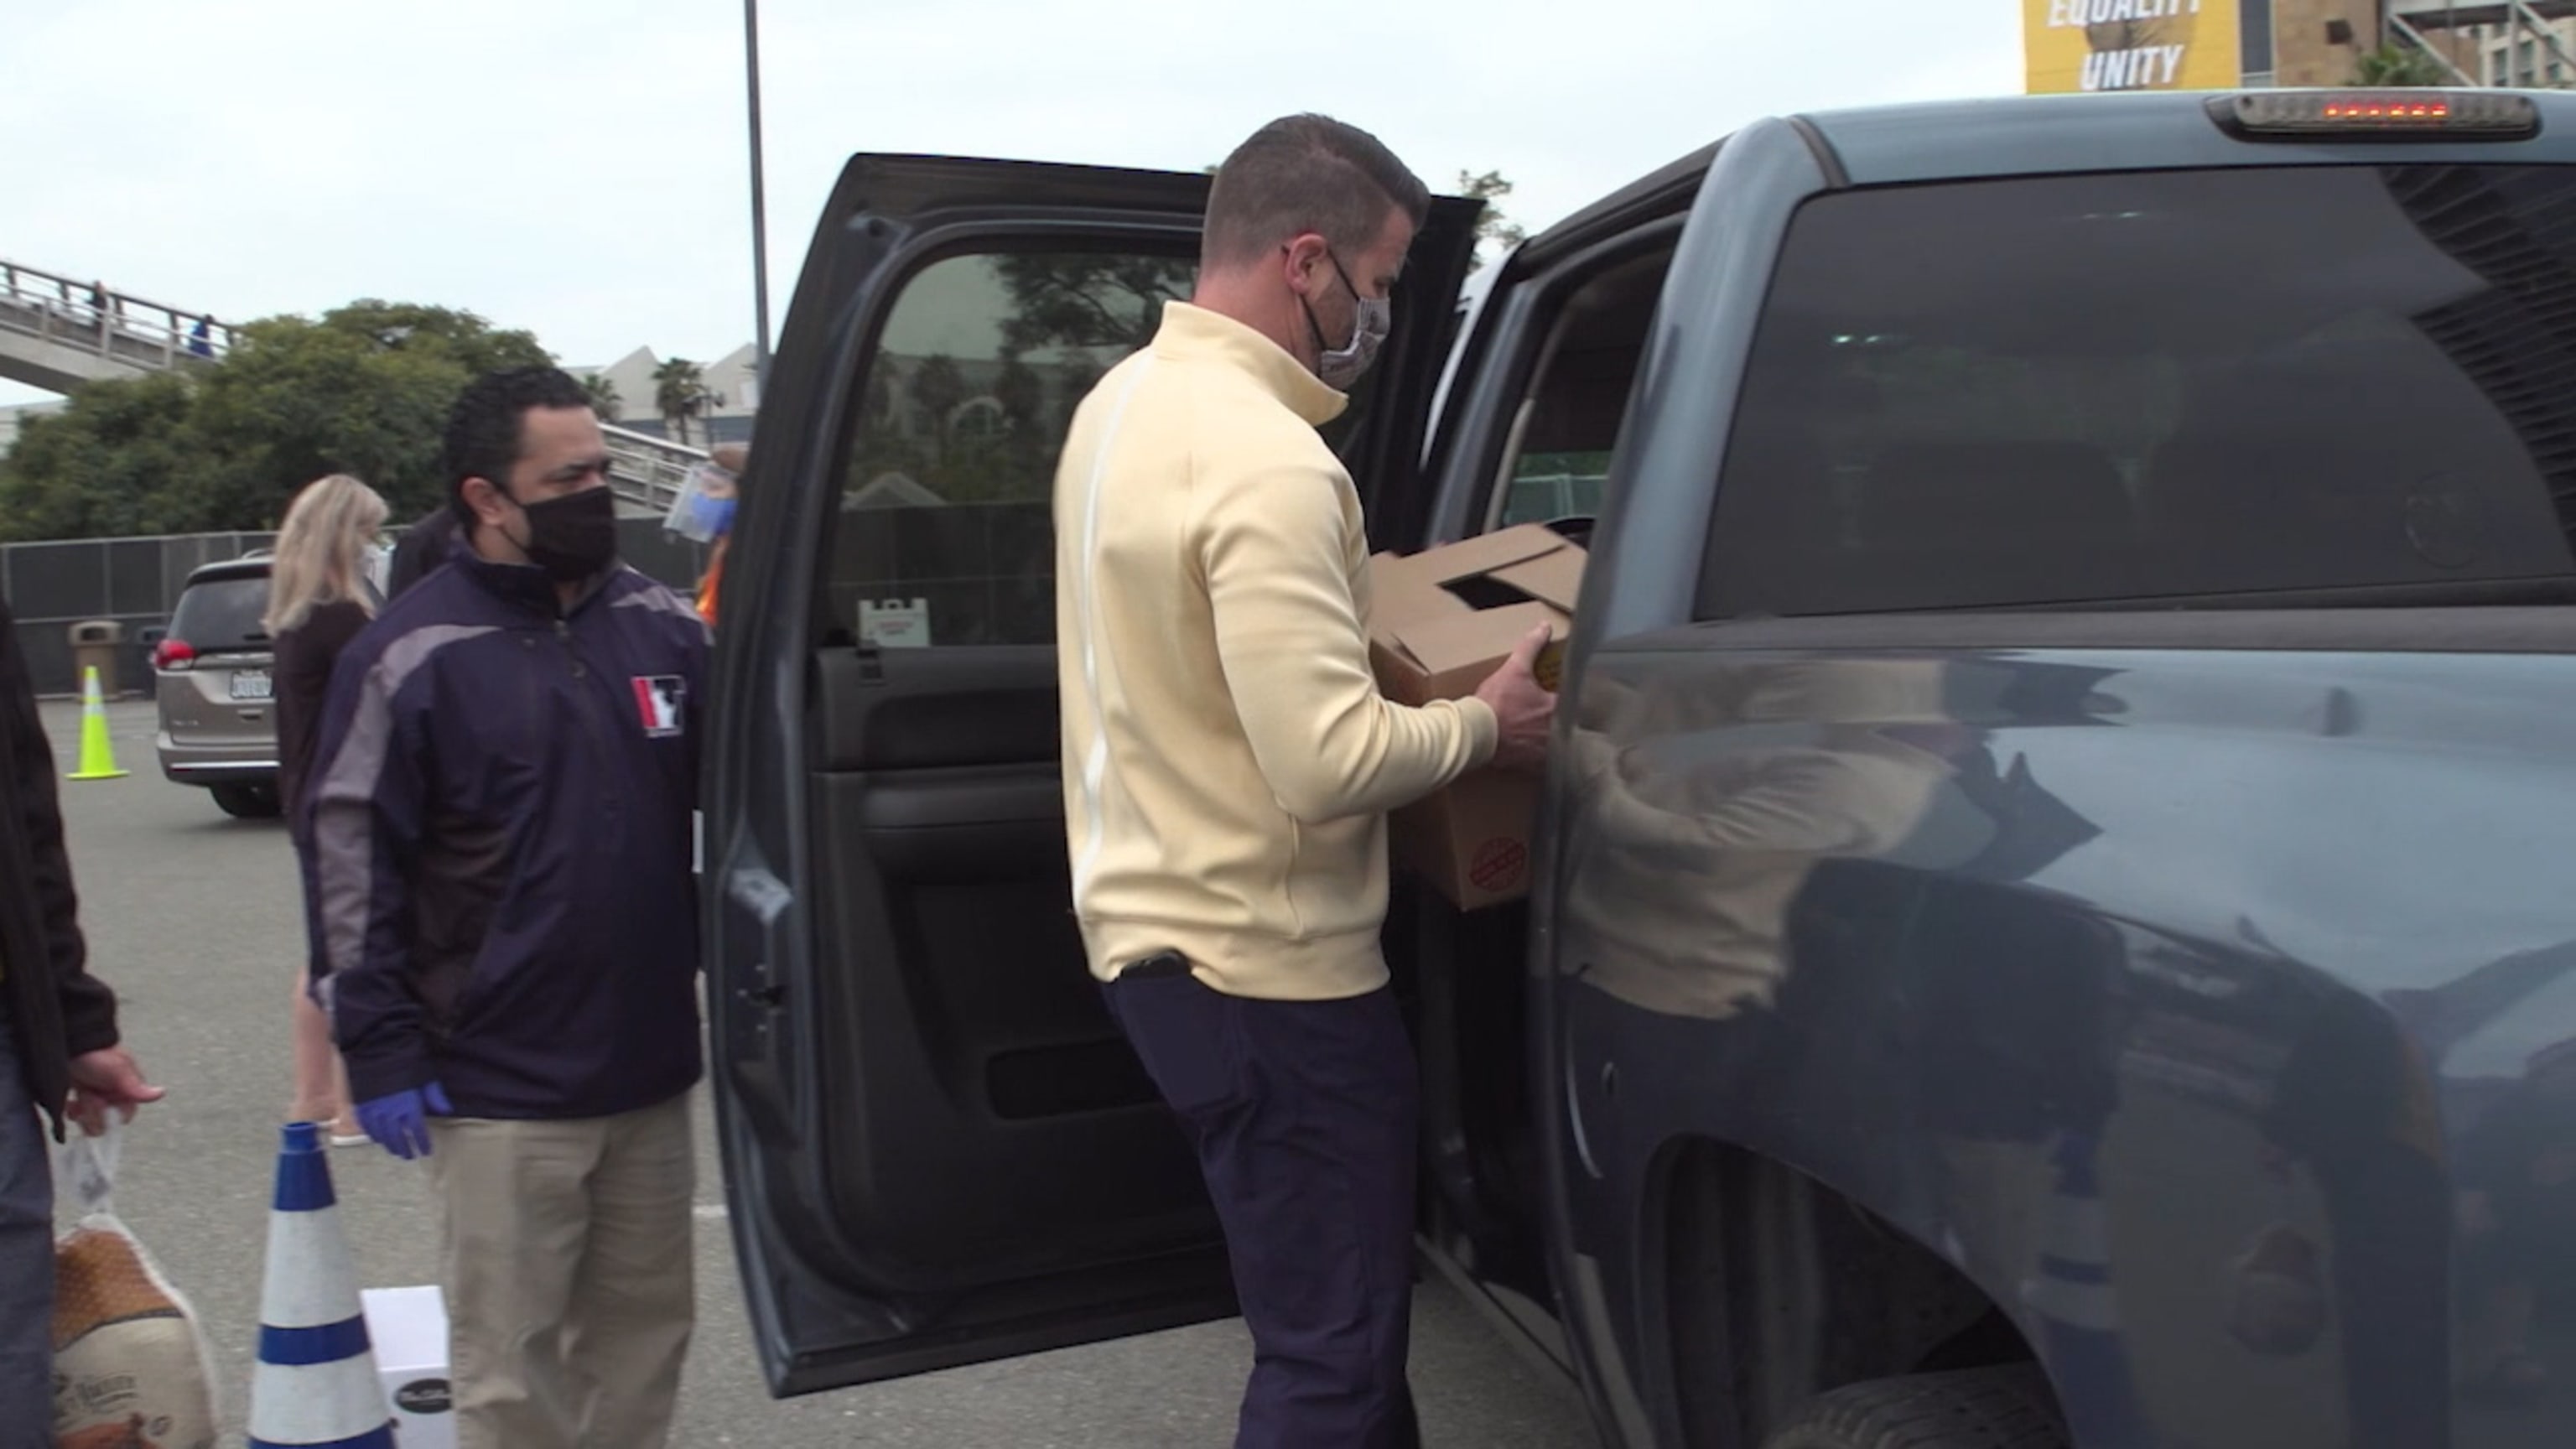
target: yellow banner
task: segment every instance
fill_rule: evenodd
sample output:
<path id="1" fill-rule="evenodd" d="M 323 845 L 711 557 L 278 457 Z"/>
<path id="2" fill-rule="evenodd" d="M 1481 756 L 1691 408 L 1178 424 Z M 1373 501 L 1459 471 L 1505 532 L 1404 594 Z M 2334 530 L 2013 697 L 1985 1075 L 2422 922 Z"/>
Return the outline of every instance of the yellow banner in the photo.
<path id="1" fill-rule="evenodd" d="M 2027 90 L 2033 94 L 2138 90 L 2223 90 L 2242 85 L 2239 0 L 2024 0 Z"/>

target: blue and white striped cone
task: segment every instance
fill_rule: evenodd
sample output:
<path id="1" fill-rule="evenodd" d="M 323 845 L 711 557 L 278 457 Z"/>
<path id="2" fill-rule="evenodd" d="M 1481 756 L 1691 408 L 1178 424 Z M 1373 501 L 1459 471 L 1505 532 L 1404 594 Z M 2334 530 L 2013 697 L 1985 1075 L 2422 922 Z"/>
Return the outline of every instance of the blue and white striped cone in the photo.
<path id="1" fill-rule="evenodd" d="M 2099 1144 L 2089 1133 L 2065 1132 L 2052 1155 L 2056 1173 L 2055 1189 L 2042 1210 L 2039 1235 L 2041 1252 L 2037 1276 L 2024 1285 L 2024 1301 L 2039 1317 L 2041 1352 L 2077 1442 L 2106 1449 L 2141 1449 L 2150 1442 L 2129 1367 L 2109 1248 L 2107 1218 L 2095 1168 Z"/>
<path id="2" fill-rule="evenodd" d="M 249 1449 L 395 1449 L 391 1414 L 377 1373 L 351 1255 L 337 1215 L 336 1202 L 317 1123 L 287 1124 L 279 1162 L 265 1269 L 259 1342 L 249 1416 Z"/>

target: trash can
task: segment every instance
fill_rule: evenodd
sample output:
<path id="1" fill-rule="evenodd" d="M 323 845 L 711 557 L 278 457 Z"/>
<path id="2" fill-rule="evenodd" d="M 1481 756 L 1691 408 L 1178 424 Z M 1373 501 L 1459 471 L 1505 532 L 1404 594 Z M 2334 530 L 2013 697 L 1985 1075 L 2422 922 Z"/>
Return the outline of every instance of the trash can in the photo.
<path id="1" fill-rule="evenodd" d="M 75 684 L 82 685 L 90 668 L 97 668 L 103 697 L 111 699 L 120 697 L 116 657 L 123 640 L 124 629 L 122 623 L 106 620 L 74 622 L 68 629 L 76 677 Z"/>

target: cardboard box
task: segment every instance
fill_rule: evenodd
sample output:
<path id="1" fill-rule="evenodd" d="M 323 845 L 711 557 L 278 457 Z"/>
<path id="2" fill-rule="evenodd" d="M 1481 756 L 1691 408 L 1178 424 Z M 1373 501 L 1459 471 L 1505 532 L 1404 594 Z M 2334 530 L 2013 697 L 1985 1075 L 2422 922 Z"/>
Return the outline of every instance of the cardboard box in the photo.
<path id="1" fill-rule="evenodd" d="M 379 1376 L 402 1449 L 455 1449 L 457 1442 L 449 1361 L 449 1327 L 440 1289 L 436 1285 L 361 1290 L 363 1311 Z"/>
<path id="2" fill-rule="evenodd" d="M 1538 663 L 1540 682 L 1555 689 L 1587 555 L 1582 546 L 1542 525 L 1522 525 L 1409 556 L 1379 555 L 1371 558 L 1371 656 L 1381 689 L 1396 702 L 1415 705 L 1471 696 L 1534 626 L 1548 624 L 1554 640 Z M 1523 774 L 1482 769 L 1391 817 L 1389 847 L 1397 865 L 1426 879 L 1462 909 L 1477 909 L 1522 897 L 1530 888 L 1531 834 L 1537 799 L 1537 779 Z"/>

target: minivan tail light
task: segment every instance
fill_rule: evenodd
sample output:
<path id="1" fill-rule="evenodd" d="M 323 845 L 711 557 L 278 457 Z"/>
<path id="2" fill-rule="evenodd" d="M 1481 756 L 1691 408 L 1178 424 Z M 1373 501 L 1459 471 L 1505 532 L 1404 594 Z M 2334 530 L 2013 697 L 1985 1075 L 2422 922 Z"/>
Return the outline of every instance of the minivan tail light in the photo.
<path id="1" fill-rule="evenodd" d="M 2236 93 L 2210 99 L 2209 109 L 2218 126 L 2241 139 L 2525 140 L 2540 134 L 2540 111 L 2531 97 L 2519 94 L 2464 90 L 2388 89 L 2384 90 L 2291 90 Z"/>
<path id="2" fill-rule="evenodd" d="M 183 640 L 166 637 L 154 650 L 152 661 L 156 669 L 166 671 L 182 671 L 188 669 L 196 659 L 196 652 L 192 646 Z"/>

